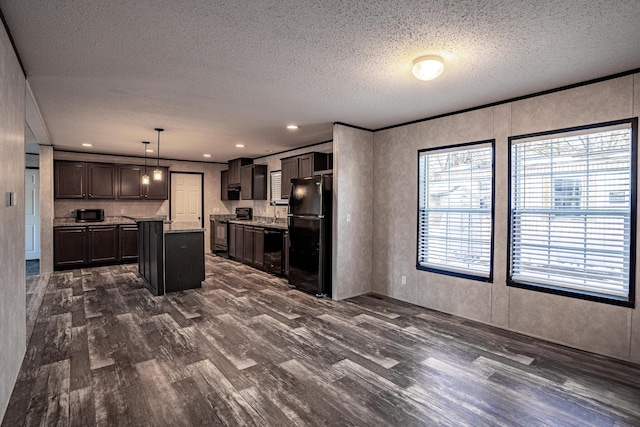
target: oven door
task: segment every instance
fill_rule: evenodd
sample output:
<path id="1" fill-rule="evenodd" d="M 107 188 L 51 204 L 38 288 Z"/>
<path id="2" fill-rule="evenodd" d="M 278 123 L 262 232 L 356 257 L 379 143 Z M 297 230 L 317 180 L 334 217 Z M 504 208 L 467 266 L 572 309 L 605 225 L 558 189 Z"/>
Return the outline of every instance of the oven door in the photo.
<path id="1" fill-rule="evenodd" d="M 219 249 L 226 250 L 227 246 L 227 222 L 215 222 L 215 240 L 216 248 Z"/>

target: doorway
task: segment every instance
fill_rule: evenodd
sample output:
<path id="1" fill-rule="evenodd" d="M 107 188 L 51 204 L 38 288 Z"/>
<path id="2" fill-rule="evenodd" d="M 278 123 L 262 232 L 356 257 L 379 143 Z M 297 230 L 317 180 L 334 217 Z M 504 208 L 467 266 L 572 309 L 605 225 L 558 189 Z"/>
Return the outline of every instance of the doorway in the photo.
<path id="1" fill-rule="evenodd" d="M 39 268 L 38 263 L 40 256 L 40 221 L 39 188 L 40 183 L 39 174 L 39 169 L 33 168 L 27 168 L 25 171 L 25 258 L 27 262 L 27 274 L 34 273 L 30 270 L 37 270 L 35 274 L 39 273 Z"/>
<path id="2" fill-rule="evenodd" d="M 204 173 L 171 172 L 171 176 L 170 219 L 175 222 L 197 222 L 203 227 L 203 185 Z"/>

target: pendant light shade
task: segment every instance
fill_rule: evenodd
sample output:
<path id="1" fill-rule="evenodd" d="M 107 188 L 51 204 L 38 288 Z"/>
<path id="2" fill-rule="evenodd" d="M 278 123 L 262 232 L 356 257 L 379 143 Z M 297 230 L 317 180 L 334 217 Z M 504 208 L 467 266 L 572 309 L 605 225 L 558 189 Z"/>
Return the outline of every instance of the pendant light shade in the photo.
<path id="1" fill-rule="evenodd" d="M 162 181 L 163 177 L 162 169 L 161 171 L 159 168 L 159 164 L 160 142 L 160 132 L 164 131 L 164 129 L 160 128 L 155 128 L 154 130 L 158 132 L 157 153 L 157 163 L 156 168 L 153 172 L 153 180 L 156 181 Z"/>
<path id="2" fill-rule="evenodd" d="M 144 152 L 145 152 L 144 170 L 144 174 L 142 177 L 141 181 L 143 185 L 149 185 L 150 183 L 150 179 L 148 175 L 147 174 L 147 147 L 149 143 L 148 141 L 144 141 L 142 142 L 145 148 Z"/>

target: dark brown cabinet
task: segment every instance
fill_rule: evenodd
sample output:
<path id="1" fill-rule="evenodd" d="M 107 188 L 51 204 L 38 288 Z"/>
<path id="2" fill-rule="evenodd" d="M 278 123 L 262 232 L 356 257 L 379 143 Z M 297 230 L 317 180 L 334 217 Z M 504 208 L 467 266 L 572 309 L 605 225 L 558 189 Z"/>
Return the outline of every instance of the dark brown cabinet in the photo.
<path id="1" fill-rule="evenodd" d="M 228 254 L 229 258 L 234 259 L 236 258 L 237 249 L 236 238 L 236 230 L 238 226 L 235 224 L 228 224 Z"/>
<path id="2" fill-rule="evenodd" d="M 78 162 L 56 161 L 54 165 L 54 194 L 55 198 L 81 199 L 86 198 L 85 169 L 83 162 Z"/>
<path id="3" fill-rule="evenodd" d="M 115 188 L 116 170 L 115 165 L 111 164 L 93 163 L 61 161 L 56 161 L 54 165 L 54 194 L 55 198 L 77 199 L 116 199 L 116 186 Z"/>
<path id="4" fill-rule="evenodd" d="M 252 164 L 253 160 L 249 158 L 238 158 L 229 161 L 228 178 L 228 186 L 241 186 L 241 170 L 242 166 Z"/>
<path id="5" fill-rule="evenodd" d="M 243 245 L 243 261 L 248 264 L 253 264 L 254 254 L 254 227 L 244 226 L 243 228 L 244 232 L 243 234 L 244 238 Z"/>
<path id="6" fill-rule="evenodd" d="M 327 170 L 329 163 L 328 158 L 328 154 L 313 152 L 297 156 L 281 159 L 281 198 L 285 200 L 289 198 L 291 180 L 295 178 L 305 178 L 310 177 L 320 171 Z"/>
<path id="7" fill-rule="evenodd" d="M 130 260 L 135 261 L 138 255 L 138 229 L 137 225 L 121 225 L 119 228 L 119 259 L 122 261 Z"/>
<path id="8" fill-rule="evenodd" d="M 253 266 L 260 269 L 264 269 L 264 229 L 260 227 L 254 227 L 253 234 Z"/>
<path id="9" fill-rule="evenodd" d="M 288 277 L 289 273 L 289 248 L 290 246 L 289 233 L 290 232 L 286 231 L 283 234 L 283 255 L 282 253 L 284 266 L 283 269 L 283 273 L 285 277 Z"/>
<path id="10" fill-rule="evenodd" d="M 116 168 L 114 164 L 85 163 L 85 167 L 87 175 L 87 198 L 92 199 L 116 199 Z"/>
<path id="11" fill-rule="evenodd" d="M 229 244 L 228 252 L 229 250 L 229 257 L 236 260 L 243 261 L 244 257 L 244 226 L 230 223 L 228 231 Z"/>
<path id="12" fill-rule="evenodd" d="M 86 264 L 88 256 L 87 243 L 87 227 L 62 227 L 60 228 L 54 228 L 54 265 L 56 269 L 61 268 L 69 268 L 80 267 Z"/>
<path id="13" fill-rule="evenodd" d="M 252 164 L 252 165 L 241 166 L 241 200 L 267 200 L 267 165 L 258 165 Z"/>
<path id="14" fill-rule="evenodd" d="M 118 225 L 112 226 L 88 226 L 89 250 L 88 262 L 93 263 L 112 262 L 117 261 L 119 257 L 118 238 Z"/>
<path id="15" fill-rule="evenodd" d="M 54 196 L 58 199 L 135 199 L 168 200 L 168 167 L 159 167 L 163 172 L 163 181 L 151 181 L 148 186 L 142 185 L 141 180 L 144 173 L 144 167 L 136 165 L 121 165 L 102 163 L 55 161 L 54 166 Z M 149 168 L 148 173 L 153 172 Z"/>
<path id="16" fill-rule="evenodd" d="M 221 200 L 225 201 L 229 200 L 228 187 L 228 170 L 223 170 L 225 171 L 221 171 L 220 180 L 221 184 L 220 186 Z"/>
<path id="17" fill-rule="evenodd" d="M 159 200 L 168 200 L 168 178 L 169 180 L 168 168 L 164 167 L 159 167 L 162 172 L 163 179 L 159 182 L 152 179 L 148 185 L 142 185 L 142 177 L 145 173 L 144 166 L 130 165 L 118 165 L 118 199 L 136 199 Z M 147 174 L 151 176 L 153 168 L 147 168 Z"/>
<path id="18" fill-rule="evenodd" d="M 70 268 L 77 268 L 95 265 L 134 261 L 137 259 L 138 234 L 136 225 L 105 225 L 101 226 L 82 226 L 54 227 L 54 270 L 60 270 Z"/>

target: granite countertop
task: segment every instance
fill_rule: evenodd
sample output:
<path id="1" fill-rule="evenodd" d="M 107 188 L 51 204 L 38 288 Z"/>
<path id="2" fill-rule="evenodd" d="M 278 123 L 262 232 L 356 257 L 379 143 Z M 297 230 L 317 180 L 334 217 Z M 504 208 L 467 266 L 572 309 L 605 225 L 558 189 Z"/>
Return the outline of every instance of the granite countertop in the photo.
<path id="1" fill-rule="evenodd" d="M 126 218 L 136 222 L 154 221 L 158 221 L 162 220 L 166 222 L 167 222 L 167 220 L 166 216 L 150 216 L 146 217 L 142 216 L 143 217 L 133 216 L 124 216 L 124 218 Z"/>
<path id="2" fill-rule="evenodd" d="M 204 232 L 205 230 L 198 221 L 190 221 L 186 222 L 179 222 L 165 223 L 162 231 L 166 234 L 173 233 L 200 232 Z"/>
<path id="3" fill-rule="evenodd" d="M 87 226 L 97 226 L 120 225 L 135 225 L 135 221 L 127 217 L 118 216 L 120 217 L 105 217 L 105 221 L 95 222 L 76 222 L 75 218 L 67 217 L 62 217 L 54 218 L 53 225 L 55 227 Z"/>
<path id="4" fill-rule="evenodd" d="M 283 230 L 287 230 L 288 226 L 286 222 L 267 222 L 263 220 L 253 220 L 249 221 L 245 220 L 229 220 L 230 223 L 252 226 L 275 229 Z"/>

